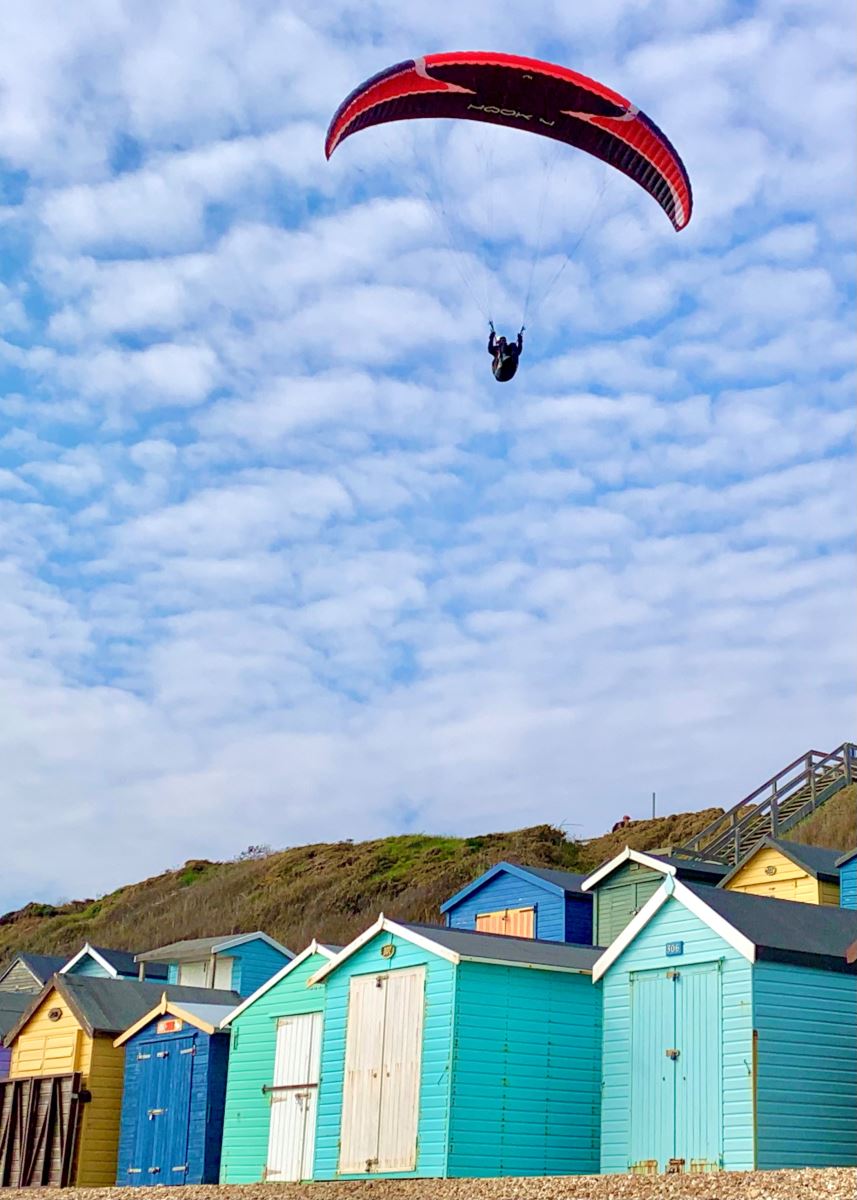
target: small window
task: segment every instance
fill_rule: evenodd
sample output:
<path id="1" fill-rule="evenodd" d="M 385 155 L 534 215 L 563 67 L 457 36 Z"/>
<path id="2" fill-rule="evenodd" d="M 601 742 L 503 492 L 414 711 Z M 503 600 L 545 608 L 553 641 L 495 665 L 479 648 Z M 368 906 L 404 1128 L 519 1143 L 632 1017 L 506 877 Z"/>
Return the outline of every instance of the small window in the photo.
<path id="1" fill-rule="evenodd" d="M 178 980 L 179 985 L 203 987 L 208 986 L 208 960 L 184 962 L 179 965 Z"/>
<path id="2" fill-rule="evenodd" d="M 228 990 L 232 990 L 233 968 L 233 958 L 216 955 L 215 962 L 214 987 L 219 989 Z"/>
<path id="3" fill-rule="evenodd" d="M 526 908 L 507 909 L 476 915 L 476 930 L 480 932 L 495 933 L 510 936 L 535 938 L 535 908 L 531 906 Z"/>

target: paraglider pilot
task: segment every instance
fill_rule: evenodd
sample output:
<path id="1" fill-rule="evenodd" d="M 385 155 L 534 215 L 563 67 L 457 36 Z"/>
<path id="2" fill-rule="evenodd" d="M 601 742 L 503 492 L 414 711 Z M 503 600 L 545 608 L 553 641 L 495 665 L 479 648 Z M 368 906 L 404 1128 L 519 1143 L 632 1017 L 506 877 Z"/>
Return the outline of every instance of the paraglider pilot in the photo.
<path id="1" fill-rule="evenodd" d="M 519 358 L 523 349 L 523 334 L 526 329 L 523 325 L 517 336 L 516 341 L 511 343 L 503 336 L 497 338 L 493 324 L 489 321 L 490 333 L 488 344 L 488 351 L 492 356 L 492 369 L 495 379 L 499 382 L 506 382 L 513 378 L 517 370 Z"/>

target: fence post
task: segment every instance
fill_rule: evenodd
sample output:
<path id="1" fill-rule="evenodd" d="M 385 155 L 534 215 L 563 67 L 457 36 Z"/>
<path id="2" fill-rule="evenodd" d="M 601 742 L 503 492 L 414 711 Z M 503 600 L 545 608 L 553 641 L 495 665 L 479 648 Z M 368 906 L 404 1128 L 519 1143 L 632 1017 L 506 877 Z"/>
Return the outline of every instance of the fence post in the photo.
<path id="1" fill-rule="evenodd" d="M 776 838 L 779 832 L 779 824 L 778 801 L 776 790 L 774 787 L 774 792 L 771 801 L 771 832 L 773 837 Z"/>
<path id="2" fill-rule="evenodd" d="M 852 753 L 854 748 L 851 743 L 846 743 L 844 747 L 844 760 L 846 785 L 852 784 Z"/>

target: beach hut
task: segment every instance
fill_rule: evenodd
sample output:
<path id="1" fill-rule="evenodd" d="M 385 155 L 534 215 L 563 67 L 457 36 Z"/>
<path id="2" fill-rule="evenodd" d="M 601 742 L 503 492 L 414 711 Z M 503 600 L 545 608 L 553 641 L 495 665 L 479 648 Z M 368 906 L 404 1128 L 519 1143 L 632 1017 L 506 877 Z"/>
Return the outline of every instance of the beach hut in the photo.
<path id="1" fill-rule="evenodd" d="M 236 991 L 243 996 L 249 996 L 293 958 L 292 952 L 265 933 L 256 931 L 251 933 L 198 938 L 175 942 L 135 956 L 140 979 L 148 979 L 152 966 L 167 965 L 167 979 L 169 983 L 197 987 L 204 986 Z"/>
<path id="2" fill-rule="evenodd" d="M 601 1168 L 604 1173 L 774 1169 L 857 1164 L 857 965 L 848 964 L 845 951 L 857 936 L 857 914 L 839 908 L 779 900 L 684 883 L 670 876 L 595 964 L 594 977 L 603 983 L 604 1056 L 603 1065 Z"/>
<path id="3" fill-rule="evenodd" d="M 231 1040 L 220 1179 L 223 1184 L 243 1184 L 261 1181 L 295 1181 L 312 1178 L 324 999 L 323 985 L 307 986 L 311 976 L 333 958 L 340 948 L 313 942 L 223 1020 L 223 1028 L 231 1030 Z"/>
<path id="4" fill-rule="evenodd" d="M 115 1181 L 124 1063 L 124 1051 L 113 1046 L 113 1040 L 159 1003 L 165 984 L 57 974 L 32 1001 L 5 1040 L 12 1053 L 8 1079 L 0 1083 L 0 1183 L 6 1186 L 30 1186 L 36 1183 L 85 1187 L 109 1186 Z M 241 998 L 234 992 L 166 986 L 169 997 L 180 1002 L 218 1003 L 232 1008 Z"/>
<path id="5" fill-rule="evenodd" d="M 840 903 L 843 908 L 857 909 L 857 848 L 839 857 L 836 864 L 839 873 L 840 883 Z"/>
<path id="6" fill-rule="evenodd" d="M 598 1170 L 601 994 L 590 978 L 597 952 L 591 947 L 389 921 L 383 916 L 310 979 L 325 986 L 325 999 L 314 1179 L 586 1174 Z"/>
<path id="7" fill-rule="evenodd" d="M 161 1186 L 217 1183 L 219 1174 L 229 1043 L 229 1035 L 218 1027 L 233 1006 L 171 999 L 164 993 L 161 1002 L 114 1040 L 114 1048 L 124 1048 L 125 1064 L 116 1183 L 121 1186 Z"/>
<path id="8" fill-rule="evenodd" d="M 31 995 L 22 991 L 0 991 L 0 1080 L 7 1076 L 11 1060 L 11 1049 L 6 1047 L 2 1044 L 4 1039 L 19 1020 L 31 1001 Z"/>
<path id="9" fill-rule="evenodd" d="M 0 992 L 17 991 L 33 994 L 40 992 L 51 977 L 60 970 L 67 961 L 65 957 L 20 953 L 0 973 Z"/>
<path id="10" fill-rule="evenodd" d="M 767 837 L 721 880 L 718 886 L 727 890 L 809 903 L 838 906 L 840 898 L 839 870 L 836 863 L 840 856 L 838 851 Z"/>
<path id="11" fill-rule="evenodd" d="M 716 886 L 730 869 L 724 864 L 639 851 L 628 847 L 605 863 L 581 882 L 582 891 L 593 896 L 593 942 L 599 946 L 609 946 L 668 877 L 688 883 Z"/>
<path id="12" fill-rule="evenodd" d="M 592 945 L 592 897 L 580 888 L 585 876 L 557 869 L 521 866 L 500 861 L 441 905 L 440 911 L 448 927 L 588 945 Z"/>
<path id="13" fill-rule="evenodd" d="M 139 976 L 135 956 L 132 952 L 93 946 L 88 942 L 59 969 L 59 974 L 85 976 L 97 978 L 124 979 L 136 980 Z M 153 962 L 148 965 L 147 976 L 149 980 L 167 980 L 167 964 Z"/>

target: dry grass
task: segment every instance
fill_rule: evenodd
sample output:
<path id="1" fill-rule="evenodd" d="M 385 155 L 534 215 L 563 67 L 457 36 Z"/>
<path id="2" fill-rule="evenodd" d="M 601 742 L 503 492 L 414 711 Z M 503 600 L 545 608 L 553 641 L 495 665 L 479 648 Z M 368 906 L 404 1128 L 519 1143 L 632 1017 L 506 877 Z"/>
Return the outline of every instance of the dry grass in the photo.
<path id="1" fill-rule="evenodd" d="M 857 783 L 839 791 L 811 816 L 794 827 L 785 835 L 788 839 L 804 844 L 846 851 L 857 847 Z"/>

